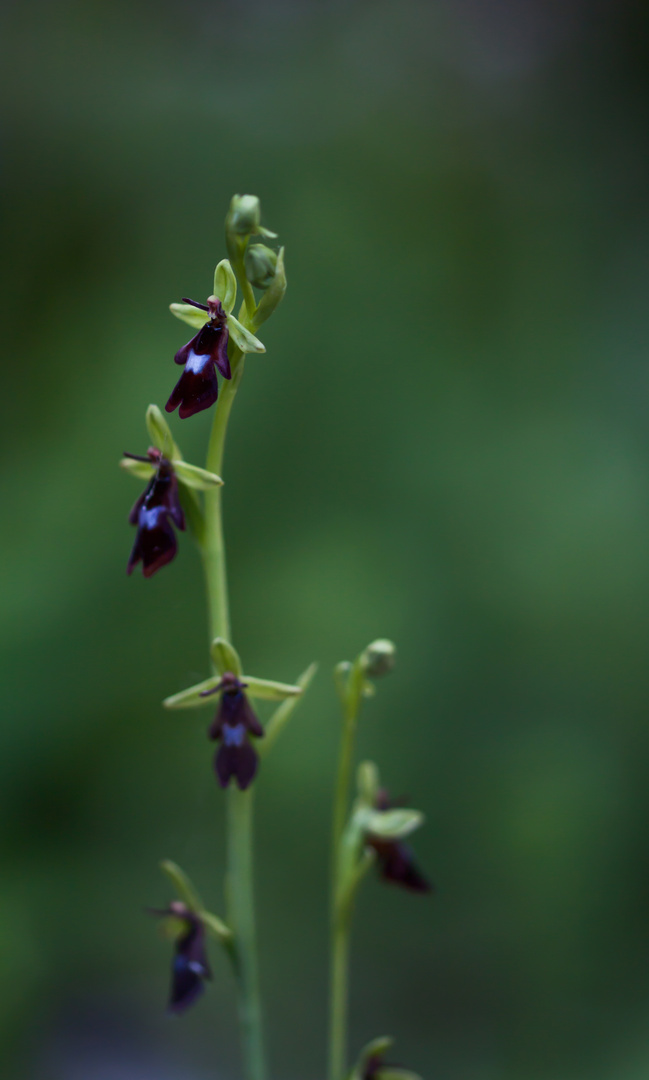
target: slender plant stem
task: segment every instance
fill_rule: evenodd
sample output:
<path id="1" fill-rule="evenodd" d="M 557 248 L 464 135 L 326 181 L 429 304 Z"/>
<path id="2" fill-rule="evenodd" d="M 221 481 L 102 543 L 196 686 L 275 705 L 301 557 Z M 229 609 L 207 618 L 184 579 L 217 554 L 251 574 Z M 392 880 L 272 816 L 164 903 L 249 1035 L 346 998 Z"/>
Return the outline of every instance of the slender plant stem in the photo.
<path id="1" fill-rule="evenodd" d="M 358 665 L 354 664 L 349 674 L 344 700 L 343 720 L 334 803 L 332 849 L 331 940 L 329 1059 L 328 1080 L 343 1080 L 346 1068 L 349 947 L 349 935 L 351 920 L 351 909 L 342 900 L 340 886 L 341 847 L 347 814 L 357 719 L 361 697 L 362 673 Z"/>
<path id="2" fill-rule="evenodd" d="M 227 920 L 234 933 L 233 945 L 230 950 L 236 980 L 245 1080 L 265 1080 L 265 1067 L 257 957 L 253 885 L 253 789 L 242 791 L 232 784 L 227 794 L 227 866 L 226 889 Z M 220 637 L 230 640 L 230 626 L 226 567 L 222 517 L 221 487 L 205 493 L 205 526 L 203 557 L 206 577 L 211 638 Z M 236 349 L 231 356 L 232 379 L 223 382 L 216 408 L 205 467 L 210 471 L 222 475 L 224 448 L 228 419 L 243 372 L 244 356 Z"/>
<path id="3" fill-rule="evenodd" d="M 340 913 L 332 925 L 331 958 L 331 977 L 329 1067 L 329 1080 L 342 1080 L 346 1069 L 348 988 L 349 946 L 349 919 Z"/>

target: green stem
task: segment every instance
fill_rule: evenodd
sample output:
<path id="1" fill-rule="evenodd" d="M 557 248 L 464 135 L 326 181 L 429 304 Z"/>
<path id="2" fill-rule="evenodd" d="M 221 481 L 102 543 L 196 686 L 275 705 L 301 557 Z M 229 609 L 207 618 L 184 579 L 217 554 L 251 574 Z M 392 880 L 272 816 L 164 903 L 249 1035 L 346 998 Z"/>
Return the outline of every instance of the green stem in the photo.
<path id="1" fill-rule="evenodd" d="M 245 1080 L 265 1080 L 265 1067 L 257 958 L 254 902 L 252 845 L 253 831 L 253 789 L 242 791 L 231 785 L 227 800 L 227 866 L 226 889 L 227 920 L 235 935 L 230 950 L 236 980 Z M 203 558 L 206 577 L 211 639 L 218 636 L 231 640 L 226 567 L 222 517 L 221 487 L 205 492 L 205 530 L 203 548 Z M 206 462 L 207 469 L 221 476 L 227 425 L 232 406 L 243 372 L 245 357 L 236 349 L 230 357 L 233 378 L 223 382 L 215 413 Z"/>
<path id="2" fill-rule="evenodd" d="M 341 913 L 333 919 L 331 949 L 330 1028 L 329 1061 L 329 1080 L 342 1080 L 346 1068 L 347 1036 L 346 1027 L 348 1000 L 349 932 L 350 920 Z"/>
<path id="3" fill-rule="evenodd" d="M 339 756 L 333 818 L 331 920 L 331 945 L 329 1059 L 328 1080 L 343 1080 L 346 1071 L 349 944 L 349 936 L 351 921 L 351 908 L 342 902 L 340 874 L 342 841 L 347 815 L 357 718 L 361 702 L 362 670 L 356 661 L 349 672 L 344 698 L 343 725 Z"/>

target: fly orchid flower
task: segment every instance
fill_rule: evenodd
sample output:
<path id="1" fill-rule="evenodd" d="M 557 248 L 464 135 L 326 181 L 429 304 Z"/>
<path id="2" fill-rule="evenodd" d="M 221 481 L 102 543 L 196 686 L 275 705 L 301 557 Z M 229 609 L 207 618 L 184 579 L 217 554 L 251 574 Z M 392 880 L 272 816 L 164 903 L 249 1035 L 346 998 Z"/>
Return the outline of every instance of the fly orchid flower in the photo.
<path id="1" fill-rule="evenodd" d="M 137 533 L 127 566 L 127 574 L 131 574 L 135 566 L 141 561 L 143 575 L 148 578 L 174 558 L 177 551 L 177 542 L 172 523 L 180 530 L 185 530 L 185 519 L 179 498 L 177 477 L 173 466 L 158 448 L 150 447 L 145 458 L 130 454 L 123 455 L 127 459 L 148 463 L 154 466 L 156 470 L 143 493 L 136 501 L 129 516 L 129 523 L 137 527 Z"/>
<path id="2" fill-rule="evenodd" d="M 224 378 L 231 379 L 231 371 L 227 350 L 229 336 L 227 317 L 220 300 L 215 296 L 209 296 L 206 306 L 184 297 L 184 303 L 208 314 L 209 319 L 192 339 L 175 353 L 174 361 L 185 368 L 165 406 L 167 412 L 172 412 L 179 406 L 179 416 L 184 419 L 210 407 L 218 399 L 217 369 Z"/>
<path id="3" fill-rule="evenodd" d="M 172 901 L 167 910 L 157 910 L 151 909 L 149 913 L 165 918 L 172 918 L 179 921 L 182 928 L 176 940 L 172 968 L 170 997 L 168 1007 L 170 1013 L 181 1014 L 197 1000 L 204 991 L 204 981 L 212 978 L 205 946 L 205 928 L 201 917 L 190 909 L 182 901 Z"/>
<path id="4" fill-rule="evenodd" d="M 248 736 L 263 737 L 264 730 L 252 709 L 244 692 L 247 685 L 231 672 L 225 671 L 217 686 L 202 692 L 201 696 L 206 697 L 217 692 L 221 693 L 221 700 L 215 717 L 207 732 L 211 740 L 220 740 L 220 746 L 215 757 L 215 770 L 220 785 L 226 788 L 232 776 L 243 791 L 250 785 L 257 771 L 258 763 L 257 754 Z"/>
<path id="5" fill-rule="evenodd" d="M 411 848 L 400 839 L 392 839 L 369 832 L 366 836 L 366 844 L 374 851 L 382 879 L 396 884 L 411 891 L 422 893 L 432 892 L 433 886 L 418 868 Z M 376 793 L 374 805 L 379 814 L 391 811 L 396 804 L 390 800 L 389 795 L 383 788 Z"/>

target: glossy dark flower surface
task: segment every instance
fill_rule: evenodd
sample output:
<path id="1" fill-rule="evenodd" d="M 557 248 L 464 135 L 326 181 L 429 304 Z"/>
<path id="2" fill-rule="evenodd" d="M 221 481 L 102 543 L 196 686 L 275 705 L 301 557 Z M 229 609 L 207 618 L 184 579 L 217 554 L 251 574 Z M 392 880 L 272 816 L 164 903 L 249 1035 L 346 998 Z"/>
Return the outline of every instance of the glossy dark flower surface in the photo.
<path id="1" fill-rule="evenodd" d="M 127 567 L 127 574 L 131 574 L 135 566 L 141 561 L 143 575 L 148 578 L 174 558 L 177 551 L 177 542 L 173 524 L 180 530 L 185 530 L 185 518 L 179 499 L 177 478 L 170 462 L 156 448 L 150 448 L 146 458 L 135 459 L 152 462 L 156 467 L 156 472 L 149 482 L 144 492 L 135 503 L 129 516 L 129 523 L 138 527 L 136 536 Z M 136 458 L 135 454 L 126 456 Z"/>
<path id="2" fill-rule="evenodd" d="M 187 344 L 176 353 L 174 358 L 176 363 L 185 367 L 165 406 L 167 412 L 171 412 L 178 408 L 180 417 L 184 419 L 210 407 L 218 398 L 217 368 L 224 378 L 231 379 L 231 372 L 227 351 L 228 339 L 227 316 L 218 298 L 210 297 L 206 306 L 184 298 L 184 302 L 209 313 L 210 319 Z"/>
<path id="3" fill-rule="evenodd" d="M 206 953 L 205 940 L 205 929 L 202 921 L 198 915 L 190 910 L 181 902 L 174 900 L 166 910 L 152 910 L 151 913 L 160 917 L 174 917 L 182 922 L 182 930 L 176 941 L 172 966 L 170 995 L 168 1011 L 175 1014 L 180 1014 L 193 1004 L 204 991 L 204 982 L 212 977 Z"/>
<path id="4" fill-rule="evenodd" d="M 390 840 L 369 834 L 365 841 L 375 851 L 380 875 L 383 880 L 394 883 L 413 892 L 426 893 L 433 891 L 433 886 L 419 869 L 411 848 L 404 841 Z M 386 791 L 379 791 L 376 801 L 376 810 L 387 811 L 393 806 Z"/>
<path id="5" fill-rule="evenodd" d="M 263 737 L 264 730 L 252 709 L 244 692 L 245 686 L 233 673 L 225 672 L 217 687 L 204 693 L 203 697 L 220 691 L 221 700 L 215 717 L 208 731 L 209 738 L 221 742 L 214 761 L 216 774 L 220 785 L 225 788 L 233 777 L 240 789 L 244 790 L 249 786 L 257 772 L 258 756 L 248 736 Z"/>

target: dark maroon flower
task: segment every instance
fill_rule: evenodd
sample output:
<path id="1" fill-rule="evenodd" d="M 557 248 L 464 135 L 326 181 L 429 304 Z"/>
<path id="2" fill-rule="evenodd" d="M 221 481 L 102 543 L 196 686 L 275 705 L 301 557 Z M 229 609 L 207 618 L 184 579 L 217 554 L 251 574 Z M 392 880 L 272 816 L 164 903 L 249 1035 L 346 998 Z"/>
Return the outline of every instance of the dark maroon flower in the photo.
<path id="1" fill-rule="evenodd" d="M 390 840 L 370 834 L 366 838 L 367 844 L 375 851 L 380 875 L 384 881 L 392 882 L 412 891 L 422 893 L 432 892 L 433 886 L 418 868 L 411 848 L 404 841 Z M 390 810 L 395 804 L 390 801 L 388 794 L 385 790 L 380 790 L 376 796 L 375 808 L 380 811 Z"/>
<path id="2" fill-rule="evenodd" d="M 154 447 L 148 450 L 146 458 L 128 454 L 124 456 L 137 460 L 148 461 L 157 467 L 144 492 L 135 503 L 129 516 L 129 523 L 137 526 L 137 533 L 127 567 L 127 574 L 131 574 L 137 563 L 141 561 L 143 575 L 148 578 L 174 558 L 177 550 L 177 540 L 171 521 L 181 530 L 185 530 L 185 518 L 179 499 L 177 478 L 171 463 Z"/>
<path id="3" fill-rule="evenodd" d="M 211 296 L 206 306 L 183 297 L 183 302 L 209 313 L 210 319 L 187 344 L 176 353 L 174 358 L 176 363 L 185 367 L 165 406 L 167 412 L 172 412 L 179 406 L 179 416 L 184 419 L 210 407 L 218 398 L 218 384 L 216 368 L 226 380 L 232 378 L 227 351 L 228 337 L 227 316 L 218 298 Z"/>
<path id="4" fill-rule="evenodd" d="M 209 739 L 222 741 L 214 761 L 218 782 L 225 788 L 233 776 L 241 790 L 247 789 L 256 774 L 258 763 L 257 753 L 249 740 L 249 735 L 263 737 L 264 730 L 254 713 L 243 691 L 247 684 L 243 683 L 232 673 L 226 672 L 217 686 L 211 690 L 203 692 L 204 697 L 220 691 L 222 696 L 216 715 L 208 731 Z"/>
<path id="5" fill-rule="evenodd" d="M 150 913 L 162 917 L 173 917 L 181 920 L 183 928 L 175 943 L 175 951 L 172 966 L 171 988 L 168 1009 L 171 1013 L 180 1014 L 193 1004 L 204 991 L 204 981 L 212 978 L 205 947 L 205 929 L 201 918 L 180 901 L 173 901 L 166 910 L 150 910 Z"/>

